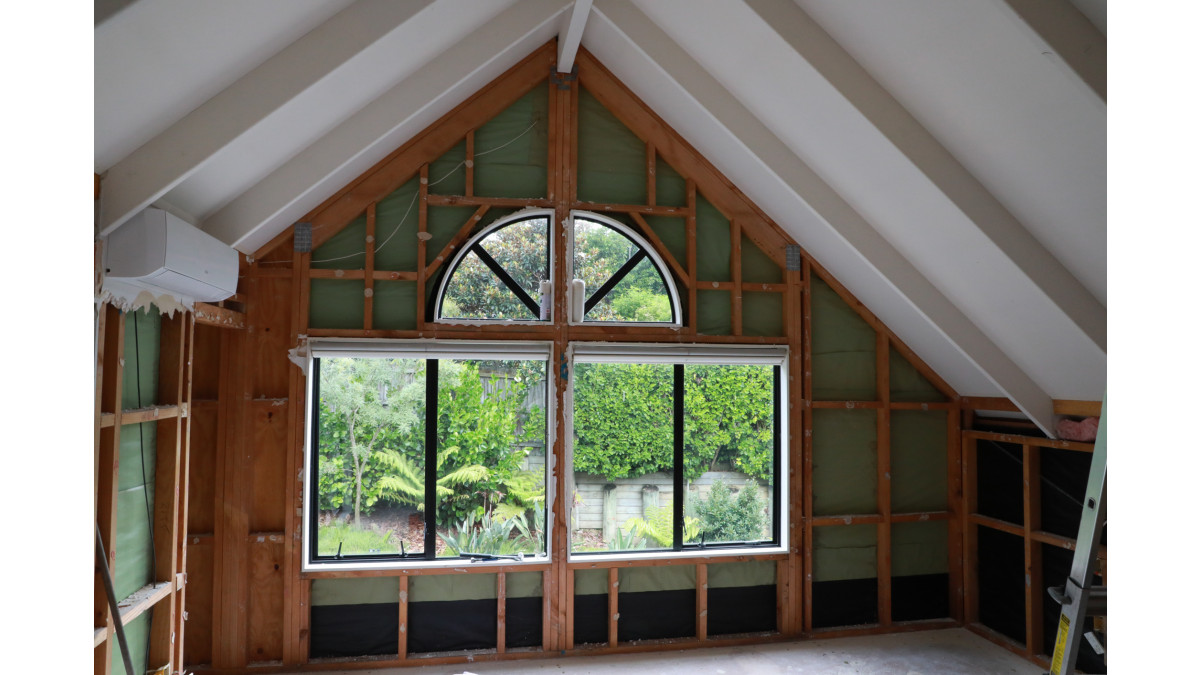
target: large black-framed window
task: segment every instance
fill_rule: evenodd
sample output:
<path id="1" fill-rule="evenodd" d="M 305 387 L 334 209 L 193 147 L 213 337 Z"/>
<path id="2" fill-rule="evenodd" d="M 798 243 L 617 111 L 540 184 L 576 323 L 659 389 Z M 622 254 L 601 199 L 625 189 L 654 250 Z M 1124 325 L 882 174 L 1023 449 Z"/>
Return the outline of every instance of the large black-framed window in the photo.
<path id="1" fill-rule="evenodd" d="M 307 564 L 311 566 L 363 563 L 371 567 L 410 561 L 469 557 L 484 560 L 544 559 L 547 549 L 547 423 L 551 413 L 547 382 L 549 346 L 541 343 L 415 344 L 335 342 L 314 349 L 310 369 L 311 395 L 306 501 Z"/>
<path id="2" fill-rule="evenodd" d="M 573 555 L 657 553 L 781 547 L 784 515 L 781 503 L 786 490 L 784 392 L 786 349 L 754 349 L 684 346 L 607 345 L 596 343 L 573 346 L 570 475 L 572 479 L 571 550 Z"/>

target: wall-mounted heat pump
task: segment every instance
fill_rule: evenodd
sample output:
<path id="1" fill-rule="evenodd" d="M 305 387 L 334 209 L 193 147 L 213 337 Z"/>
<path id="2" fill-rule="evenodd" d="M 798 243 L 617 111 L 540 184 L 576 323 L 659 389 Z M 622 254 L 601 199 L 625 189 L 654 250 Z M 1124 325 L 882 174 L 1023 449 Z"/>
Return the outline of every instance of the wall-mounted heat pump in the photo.
<path id="1" fill-rule="evenodd" d="M 216 302 L 235 294 L 238 276 L 238 252 L 232 248 L 168 212 L 157 208 L 147 208 L 112 233 L 104 244 L 106 280 L 129 283 L 156 292 L 201 302 Z"/>

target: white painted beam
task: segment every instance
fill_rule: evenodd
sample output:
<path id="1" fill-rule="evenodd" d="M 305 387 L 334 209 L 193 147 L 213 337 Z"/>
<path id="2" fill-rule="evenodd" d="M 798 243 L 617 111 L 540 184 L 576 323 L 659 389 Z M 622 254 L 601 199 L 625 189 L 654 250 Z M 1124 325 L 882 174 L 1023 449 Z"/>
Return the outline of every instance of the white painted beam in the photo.
<path id="1" fill-rule="evenodd" d="M 1010 399 L 1047 433 L 1054 434 L 1053 399 L 847 202 L 666 33 L 627 0 L 599 0 L 584 44 L 764 209 L 944 377 L 964 393 L 970 393 L 980 376 Z"/>
<path id="2" fill-rule="evenodd" d="M 255 126 L 262 123 L 314 84 L 350 63 L 354 58 L 396 29 L 433 2 L 428 0 L 399 3 L 360 0 L 266 61 L 109 169 L 104 178 L 105 195 L 103 199 L 100 234 L 105 235 L 176 186 L 216 154 Z"/>
<path id="3" fill-rule="evenodd" d="M 572 70 L 577 52 L 580 45 L 593 0 L 576 0 L 565 29 L 559 33 L 557 68 L 559 73 L 568 73 Z"/>
<path id="4" fill-rule="evenodd" d="M 1030 282 L 1083 332 L 1102 352 L 1106 349 L 1107 313 L 1105 308 L 1063 264 L 1053 255 L 925 128 L 802 9 L 793 3 L 780 3 L 769 0 L 744 0 L 747 5 L 843 96 L 992 242 Z M 1083 23 L 1088 22 L 1072 8 L 1068 7 Z"/>
<path id="5" fill-rule="evenodd" d="M 208 233 L 249 255 L 320 203 L 497 76 L 556 35 L 561 13 L 570 5 L 563 0 L 522 0 L 499 14 L 483 26 L 341 123 L 205 220 L 201 226 Z"/>
<path id="6" fill-rule="evenodd" d="M 1095 23 L 1067 0 L 1004 0 L 1004 4 L 1026 24 L 1065 65 L 1076 76 L 1102 101 L 1106 101 L 1107 69 L 1107 39 Z"/>

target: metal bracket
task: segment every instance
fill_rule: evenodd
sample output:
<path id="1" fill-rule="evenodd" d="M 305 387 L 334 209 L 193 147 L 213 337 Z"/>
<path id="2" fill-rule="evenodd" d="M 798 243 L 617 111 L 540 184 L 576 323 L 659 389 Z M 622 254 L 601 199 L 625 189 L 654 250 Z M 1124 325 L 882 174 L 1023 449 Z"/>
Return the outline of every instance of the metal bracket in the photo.
<path id="1" fill-rule="evenodd" d="M 578 65 L 574 65 L 570 73 L 561 73 L 556 70 L 552 70 L 551 77 L 551 82 L 560 90 L 570 90 L 570 83 L 578 79 Z"/>

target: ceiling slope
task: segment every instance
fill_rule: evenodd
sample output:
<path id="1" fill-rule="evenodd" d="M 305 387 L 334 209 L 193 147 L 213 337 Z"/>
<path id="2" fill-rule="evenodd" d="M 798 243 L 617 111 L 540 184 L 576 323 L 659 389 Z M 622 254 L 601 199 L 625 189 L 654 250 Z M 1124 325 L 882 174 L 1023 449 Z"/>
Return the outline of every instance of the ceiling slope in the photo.
<path id="1" fill-rule="evenodd" d="M 1047 432 L 1053 430 L 1052 398 L 1100 400 L 1106 381 L 1105 111 L 1103 12 L 1079 13 L 1080 0 L 870 3 L 748 0 L 472 0 L 261 2 L 138 0 L 96 24 L 96 168 L 103 173 L 102 234 L 151 203 L 169 208 L 245 253 L 252 253 L 399 146 L 550 39 L 560 36 L 560 66 L 568 67 L 579 41 L 736 184 L 962 395 L 1008 397 Z"/>

